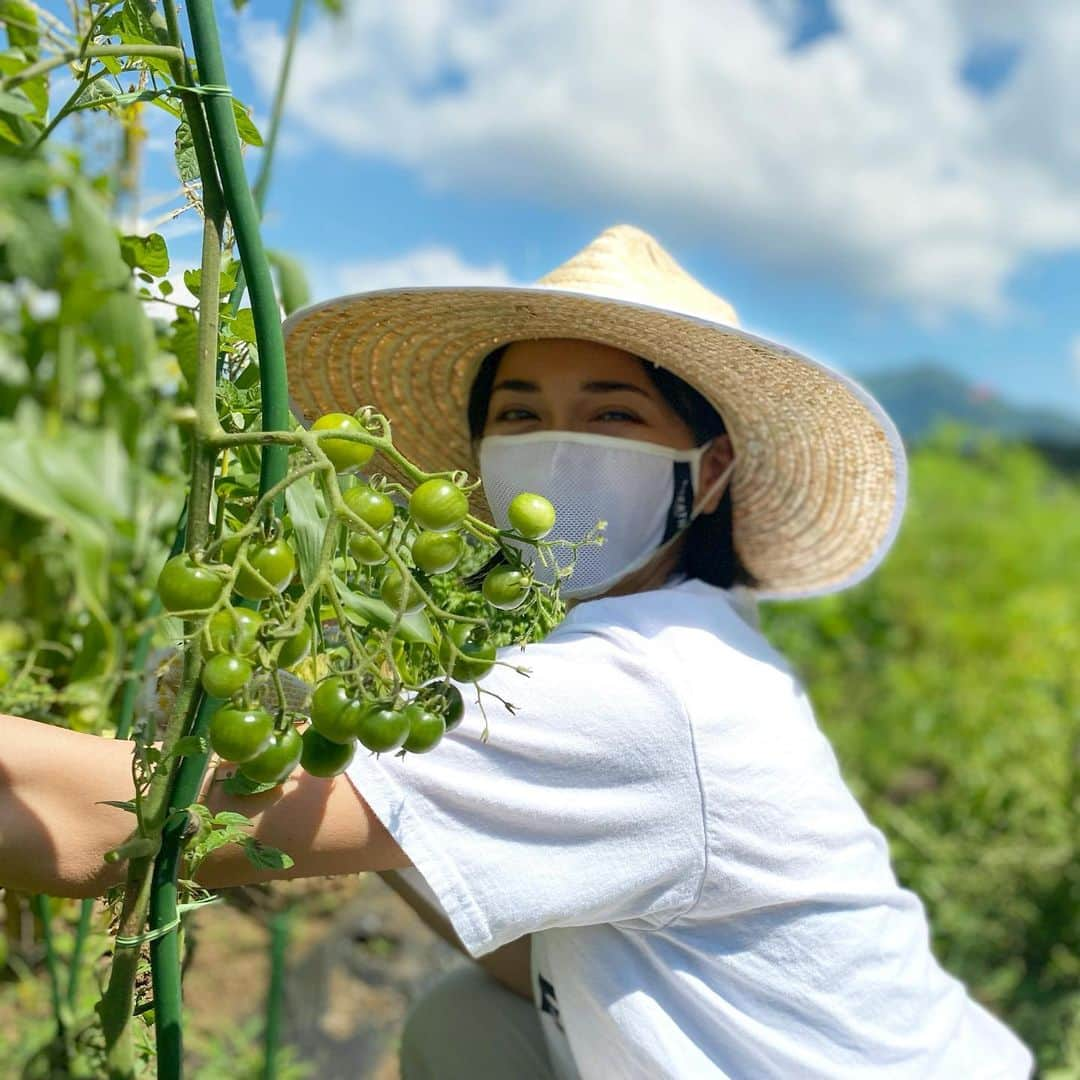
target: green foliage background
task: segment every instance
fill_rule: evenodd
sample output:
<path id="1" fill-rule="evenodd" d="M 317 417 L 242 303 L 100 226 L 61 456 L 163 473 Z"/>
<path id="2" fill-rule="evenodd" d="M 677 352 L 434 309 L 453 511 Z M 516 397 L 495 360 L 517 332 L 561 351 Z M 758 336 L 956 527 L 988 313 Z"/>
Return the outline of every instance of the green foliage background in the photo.
<path id="1" fill-rule="evenodd" d="M 860 586 L 834 597 L 766 608 L 764 630 L 806 679 L 821 724 L 836 749 L 847 779 L 869 816 L 888 836 L 898 877 L 926 903 L 939 959 L 990 1009 L 1010 1023 L 1037 1052 L 1044 1076 L 1080 1077 L 1080 863 L 1077 859 L 1080 746 L 1080 489 L 1031 450 L 946 430 L 912 455 L 911 499 L 900 537 L 883 566 Z"/>

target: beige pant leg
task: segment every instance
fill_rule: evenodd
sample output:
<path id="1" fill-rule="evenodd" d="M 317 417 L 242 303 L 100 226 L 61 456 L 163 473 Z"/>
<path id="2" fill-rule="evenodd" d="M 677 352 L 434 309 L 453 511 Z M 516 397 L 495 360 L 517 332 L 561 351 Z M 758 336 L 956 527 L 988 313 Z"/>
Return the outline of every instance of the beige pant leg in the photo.
<path id="1" fill-rule="evenodd" d="M 553 1076 L 540 1023 L 533 1004 L 499 984 L 481 968 L 471 965 L 453 969 L 442 977 L 412 1005 L 405 1020 L 401 1046 L 400 1063 L 402 1080 L 552 1080 Z"/>

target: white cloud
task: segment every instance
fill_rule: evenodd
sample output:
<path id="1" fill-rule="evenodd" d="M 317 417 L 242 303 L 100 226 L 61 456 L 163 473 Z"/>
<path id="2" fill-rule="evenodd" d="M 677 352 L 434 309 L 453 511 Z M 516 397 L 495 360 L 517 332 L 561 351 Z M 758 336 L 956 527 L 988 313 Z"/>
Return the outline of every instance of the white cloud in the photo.
<path id="1" fill-rule="evenodd" d="M 518 195 L 548 204 L 600 208 L 613 204 L 671 243 L 706 243 L 780 271 L 824 277 L 876 298 L 906 303 L 925 316 L 963 310 L 1002 315 L 1008 279 L 1025 257 L 1080 248 L 1080 127 L 1073 120 L 1080 112 L 1080 10 L 1053 0 L 906 0 L 833 0 L 843 30 L 793 54 L 786 49 L 799 6 L 787 0 L 552 0 L 544 4 L 495 0 L 353 2 L 343 21 L 321 19 L 310 26 L 299 43 L 289 108 L 311 136 L 357 154 L 375 155 L 413 168 L 435 188 Z M 968 49 L 990 37 L 1017 41 L 1023 50 L 1012 78 L 991 98 L 977 96 L 958 76 Z M 280 29 L 251 15 L 241 36 L 254 77 L 268 93 L 281 45 Z"/>
<path id="2" fill-rule="evenodd" d="M 344 262 L 317 270 L 312 288 L 316 299 L 378 289 L 414 286 L 451 285 L 467 286 L 482 285 L 510 285 L 514 283 L 505 267 L 498 263 L 483 265 L 468 264 L 456 251 L 443 246 L 431 245 L 388 258 Z M 310 260 L 311 265 L 320 266 L 315 260 Z"/>

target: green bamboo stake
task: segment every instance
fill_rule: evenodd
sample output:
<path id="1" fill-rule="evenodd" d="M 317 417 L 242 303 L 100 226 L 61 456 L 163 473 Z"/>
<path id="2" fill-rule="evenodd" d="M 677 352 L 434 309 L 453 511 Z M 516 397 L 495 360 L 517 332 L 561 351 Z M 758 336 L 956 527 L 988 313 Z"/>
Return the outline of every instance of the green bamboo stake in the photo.
<path id="1" fill-rule="evenodd" d="M 292 912 L 288 907 L 275 914 L 271 922 L 270 957 L 270 975 L 265 1012 L 264 1053 L 262 1080 L 276 1080 L 278 1073 L 278 1051 L 280 1046 L 284 1001 L 286 959 L 290 935 Z"/>
<path id="2" fill-rule="evenodd" d="M 214 93 L 206 96 L 205 107 L 226 203 L 235 234 L 252 304 L 254 326 L 260 361 L 263 431 L 288 430 L 290 419 L 284 345 L 273 282 L 261 237 L 259 215 L 245 171 L 229 93 Z M 212 0 L 186 0 L 196 61 L 204 85 L 225 88 L 227 80 Z M 288 448 L 284 446 L 263 447 L 260 480 L 260 495 L 280 481 L 287 472 Z"/>
<path id="3" fill-rule="evenodd" d="M 263 430 L 288 430 L 289 419 L 284 347 L 274 289 L 259 230 L 259 214 L 245 173 L 220 44 L 212 0 L 188 0 L 187 8 L 195 57 L 204 86 L 216 88 L 204 97 L 204 107 L 225 203 L 233 227 L 251 298 L 256 341 L 259 352 Z M 155 997 L 155 1024 L 158 1047 L 158 1077 L 162 1080 L 181 1080 L 183 1069 L 180 966 L 176 879 L 187 815 L 181 812 L 197 798 L 206 767 L 208 754 L 195 754 L 181 760 L 169 801 L 170 815 L 162 835 L 162 846 L 155 863 L 150 906 L 151 931 L 165 931 L 150 943 Z M 276 446 L 262 449 L 260 495 L 286 476 L 288 447 Z M 203 696 L 190 734 L 204 734 L 217 703 Z"/>
<path id="4" fill-rule="evenodd" d="M 106 1070 L 110 1080 L 125 1080 L 134 1075 L 132 1028 L 135 980 L 140 956 L 138 948 L 126 947 L 115 952 L 108 984 L 98 1007 L 105 1042 Z M 184 104 L 203 185 L 204 229 L 216 229 L 219 235 L 225 212 L 204 113 L 195 95 L 185 95 Z M 143 932 L 152 896 L 153 856 L 133 853 L 129 860 L 120 919 L 120 934 L 129 937 Z M 212 469 L 201 463 L 193 470 L 184 540 L 198 542 L 200 533 L 206 533 Z M 176 721 L 188 728 L 198 709 L 197 665 L 186 660 L 174 717 L 170 721 L 170 744 L 175 737 Z M 190 73 L 184 58 L 178 20 L 171 0 L 163 0 L 165 20 L 175 56 L 170 57 L 170 70 L 176 85 L 191 85 Z M 147 799 L 148 820 L 157 823 L 167 816 L 170 777 L 164 777 L 162 785 L 153 785 Z M 211 385 L 209 407 L 212 419 L 215 409 Z M 214 339 L 216 347 L 216 305 Z"/>

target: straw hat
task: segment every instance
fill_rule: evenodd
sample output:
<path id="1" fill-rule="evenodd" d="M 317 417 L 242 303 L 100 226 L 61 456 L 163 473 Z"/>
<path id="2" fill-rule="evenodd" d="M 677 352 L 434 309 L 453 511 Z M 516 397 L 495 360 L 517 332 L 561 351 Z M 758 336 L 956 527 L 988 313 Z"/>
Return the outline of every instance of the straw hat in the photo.
<path id="1" fill-rule="evenodd" d="M 739 459 L 731 483 L 734 542 L 743 564 L 759 580 L 758 598 L 795 598 L 835 592 L 862 579 L 880 562 L 896 535 L 906 497 L 906 462 L 898 432 L 875 400 L 852 380 L 786 348 L 738 329 L 734 309 L 685 272 L 653 238 L 635 227 L 613 226 L 532 287 L 464 287 L 391 289 L 333 299 L 293 313 L 284 325 L 293 410 L 305 424 L 330 411 L 351 411 L 370 404 L 391 419 L 395 445 L 423 470 L 478 469 L 469 438 L 466 412 L 470 387 L 481 359 L 501 344 L 523 339 L 580 338 L 610 345 L 660 364 L 699 390 L 722 415 Z M 473 511 L 489 516 L 480 494 Z"/>

